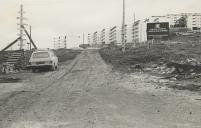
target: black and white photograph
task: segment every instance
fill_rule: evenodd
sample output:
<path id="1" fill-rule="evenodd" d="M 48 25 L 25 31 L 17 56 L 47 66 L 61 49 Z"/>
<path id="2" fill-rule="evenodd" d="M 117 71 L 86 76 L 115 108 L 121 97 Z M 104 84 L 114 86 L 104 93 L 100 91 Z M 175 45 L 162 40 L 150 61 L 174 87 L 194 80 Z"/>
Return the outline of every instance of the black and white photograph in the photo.
<path id="1" fill-rule="evenodd" d="M 0 128 L 201 128 L 201 0 L 0 0 Z"/>

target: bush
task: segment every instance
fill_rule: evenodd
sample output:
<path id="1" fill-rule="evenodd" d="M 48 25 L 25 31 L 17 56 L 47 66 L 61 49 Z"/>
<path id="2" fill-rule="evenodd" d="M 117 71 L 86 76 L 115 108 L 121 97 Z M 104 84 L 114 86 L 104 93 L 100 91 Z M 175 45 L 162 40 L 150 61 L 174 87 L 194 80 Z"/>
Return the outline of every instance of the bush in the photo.
<path id="1" fill-rule="evenodd" d="M 67 49 L 57 49 L 59 50 L 55 50 L 55 54 L 56 54 L 59 60 L 59 62 L 63 62 L 74 59 L 77 55 L 81 53 L 81 50 L 77 50 Z"/>

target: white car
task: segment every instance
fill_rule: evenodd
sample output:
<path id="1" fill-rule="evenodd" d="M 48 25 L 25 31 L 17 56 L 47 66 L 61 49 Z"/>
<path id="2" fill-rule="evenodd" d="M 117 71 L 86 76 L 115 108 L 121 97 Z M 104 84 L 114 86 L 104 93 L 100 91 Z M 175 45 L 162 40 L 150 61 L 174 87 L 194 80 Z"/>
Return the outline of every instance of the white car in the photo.
<path id="1" fill-rule="evenodd" d="M 29 63 L 28 67 L 32 69 L 33 72 L 37 71 L 35 70 L 40 70 L 46 68 L 53 70 L 56 70 L 58 67 L 58 58 L 52 50 L 38 50 L 33 52 L 29 61 Z"/>

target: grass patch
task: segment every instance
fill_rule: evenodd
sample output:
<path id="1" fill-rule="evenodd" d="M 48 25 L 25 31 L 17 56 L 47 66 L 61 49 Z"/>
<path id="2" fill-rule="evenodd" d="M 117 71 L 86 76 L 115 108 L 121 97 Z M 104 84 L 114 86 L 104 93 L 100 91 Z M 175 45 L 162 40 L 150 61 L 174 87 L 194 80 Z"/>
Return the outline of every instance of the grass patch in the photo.
<path id="1" fill-rule="evenodd" d="M 127 48 L 125 53 L 122 53 L 121 48 L 119 47 L 109 47 L 103 48 L 99 51 L 101 56 L 106 62 L 111 64 L 116 68 L 122 70 L 128 71 L 128 69 L 134 65 L 139 64 L 143 66 L 144 67 L 148 67 L 154 64 L 158 65 L 162 65 L 171 63 L 175 63 L 182 67 L 182 68 L 186 66 L 188 69 L 188 67 L 192 67 L 200 70 L 200 65 L 193 66 L 187 62 L 188 59 L 192 59 L 196 60 L 197 63 L 201 62 L 201 43 L 195 42 L 192 43 L 188 42 L 177 42 L 171 41 L 169 42 L 161 42 L 153 44 L 152 44 L 149 49 L 148 46 L 142 46 L 137 48 L 129 47 Z M 198 68 L 196 67 L 199 66 Z"/>
<path id="2" fill-rule="evenodd" d="M 63 62 L 74 59 L 74 57 L 75 59 L 77 55 L 81 53 L 81 50 L 66 49 L 57 49 L 59 50 L 55 50 L 55 54 L 56 54 L 59 60 L 59 62 Z"/>

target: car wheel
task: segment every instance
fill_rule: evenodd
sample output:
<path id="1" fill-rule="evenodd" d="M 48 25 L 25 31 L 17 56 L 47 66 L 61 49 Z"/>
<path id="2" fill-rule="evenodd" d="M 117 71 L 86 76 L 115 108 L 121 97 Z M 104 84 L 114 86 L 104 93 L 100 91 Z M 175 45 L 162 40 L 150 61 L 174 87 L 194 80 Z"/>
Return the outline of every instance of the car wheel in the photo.
<path id="1" fill-rule="evenodd" d="M 56 71 L 58 69 L 58 65 L 56 65 L 55 67 Z"/>

